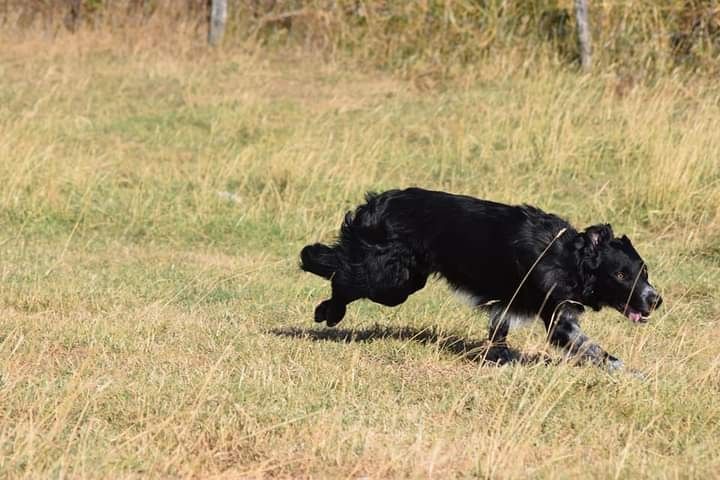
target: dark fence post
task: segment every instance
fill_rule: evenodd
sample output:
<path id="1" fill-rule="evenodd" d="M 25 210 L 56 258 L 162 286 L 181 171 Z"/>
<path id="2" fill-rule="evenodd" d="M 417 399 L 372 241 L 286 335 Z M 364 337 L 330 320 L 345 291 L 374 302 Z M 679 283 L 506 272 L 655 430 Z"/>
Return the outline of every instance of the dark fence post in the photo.
<path id="1" fill-rule="evenodd" d="M 215 46 L 219 44 L 222 39 L 224 33 L 227 16 L 227 0 L 212 0 L 211 5 L 208 40 L 210 46 Z"/>
<path id="2" fill-rule="evenodd" d="M 77 30 L 80 23 L 81 18 L 82 0 L 69 0 L 69 10 L 64 19 L 64 23 L 67 29 L 74 33 Z"/>
<path id="3" fill-rule="evenodd" d="M 580 56 L 582 69 L 585 71 L 590 71 L 592 63 L 591 35 L 588 14 L 588 7 L 587 0 L 574 0 L 577 28 L 578 42 L 580 50 Z"/>

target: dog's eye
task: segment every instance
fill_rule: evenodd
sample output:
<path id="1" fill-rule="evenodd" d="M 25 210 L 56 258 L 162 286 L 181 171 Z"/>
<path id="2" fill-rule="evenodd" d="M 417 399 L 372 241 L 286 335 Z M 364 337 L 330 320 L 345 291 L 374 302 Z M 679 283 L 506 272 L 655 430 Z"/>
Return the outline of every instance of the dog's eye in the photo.
<path id="1" fill-rule="evenodd" d="M 615 276 L 618 280 L 623 280 L 625 278 L 625 274 L 622 272 L 617 272 L 616 271 Z"/>

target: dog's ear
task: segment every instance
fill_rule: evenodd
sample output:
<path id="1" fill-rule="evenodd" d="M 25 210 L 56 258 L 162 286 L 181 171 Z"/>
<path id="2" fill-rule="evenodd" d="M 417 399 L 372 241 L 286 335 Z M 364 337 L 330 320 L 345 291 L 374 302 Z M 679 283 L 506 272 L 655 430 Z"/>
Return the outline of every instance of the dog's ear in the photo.
<path id="1" fill-rule="evenodd" d="M 610 224 L 598 224 L 586 228 L 584 232 L 591 245 L 595 247 L 614 238 L 614 234 L 612 228 Z"/>
<path id="2" fill-rule="evenodd" d="M 582 233 L 578 234 L 575 240 L 574 245 L 577 250 L 578 261 L 583 285 L 582 295 L 586 304 L 597 310 L 600 308 L 596 298 L 595 285 L 597 281 L 597 277 L 595 272 L 600 266 L 602 260 L 598 246 L 613 239 L 614 235 L 612 228 L 610 224 L 598 224 L 586 228 Z"/>

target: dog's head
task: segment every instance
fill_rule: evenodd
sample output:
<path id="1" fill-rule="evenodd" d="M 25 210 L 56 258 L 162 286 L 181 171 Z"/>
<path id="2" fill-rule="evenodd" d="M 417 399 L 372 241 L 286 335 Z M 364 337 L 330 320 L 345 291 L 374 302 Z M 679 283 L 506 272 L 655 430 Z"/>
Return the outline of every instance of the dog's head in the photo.
<path id="1" fill-rule="evenodd" d="M 606 306 L 614 307 L 634 323 L 643 323 L 648 320 L 652 311 L 661 305 L 662 299 L 656 289 L 649 283 L 647 266 L 626 236 L 616 238 L 609 224 L 589 226 L 585 231 L 578 234 L 576 245 L 580 254 L 581 270 L 586 287 L 585 295 L 590 300 L 589 304 L 595 308 Z"/>

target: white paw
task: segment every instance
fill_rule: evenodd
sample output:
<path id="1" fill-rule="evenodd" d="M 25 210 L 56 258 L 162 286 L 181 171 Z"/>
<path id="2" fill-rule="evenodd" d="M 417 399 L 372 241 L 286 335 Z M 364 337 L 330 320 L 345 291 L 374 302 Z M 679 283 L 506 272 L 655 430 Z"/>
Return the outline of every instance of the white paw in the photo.
<path id="1" fill-rule="evenodd" d="M 624 363 L 622 360 L 616 359 L 612 359 L 614 360 L 609 360 L 607 363 L 607 368 L 610 373 L 615 373 L 623 370 L 624 368 Z"/>

